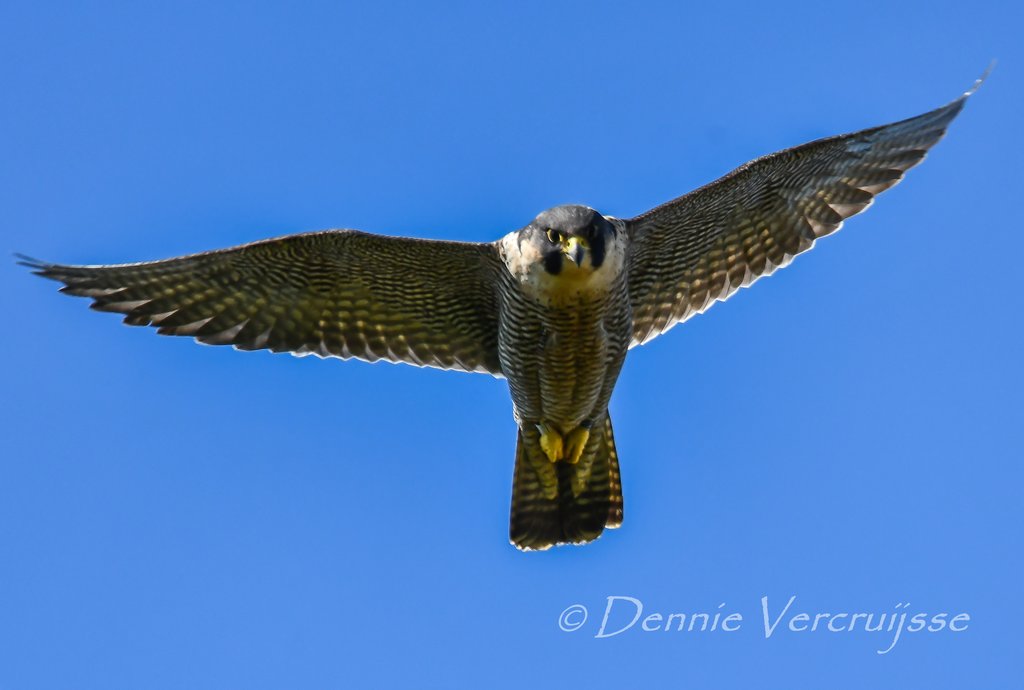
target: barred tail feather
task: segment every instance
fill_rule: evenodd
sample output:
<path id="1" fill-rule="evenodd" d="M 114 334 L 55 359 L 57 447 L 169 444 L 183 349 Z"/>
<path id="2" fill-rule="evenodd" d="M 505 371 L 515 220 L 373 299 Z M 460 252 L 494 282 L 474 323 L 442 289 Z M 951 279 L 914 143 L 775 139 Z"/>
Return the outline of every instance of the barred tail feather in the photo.
<path id="1" fill-rule="evenodd" d="M 618 460 L 610 419 L 606 413 L 602 423 L 595 425 L 582 457 L 576 465 L 560 462 L 552 464 L 541 450 L 538 431 L 530 426 L 520 429 L 517 444 L 510 524 L 510 540 L 518 548 L 524 550 L 544 550 L 560 543 L 583 544 L 597 539 L 605 528 L 620 527 L 623 517 L 623 505 Z"/>

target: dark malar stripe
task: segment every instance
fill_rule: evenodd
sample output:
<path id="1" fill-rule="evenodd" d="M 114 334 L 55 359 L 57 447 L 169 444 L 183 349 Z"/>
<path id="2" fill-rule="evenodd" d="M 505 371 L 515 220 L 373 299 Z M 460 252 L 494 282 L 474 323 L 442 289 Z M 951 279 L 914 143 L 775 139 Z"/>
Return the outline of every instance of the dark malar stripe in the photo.
<path id="1" fill-rule="evenodd" d="M 552 275 L 557 275 L 561 272 L 562 268 L 563 254 L 559 251 L 547 253 L 544 257 L 544 267 L 547 272 Z"/>
<path id="2" fill-rule="evenodd" d="M 596 269 L 600 267 L 604 260 L 606 252 L 606 243 L 604 234 L 597 232 L 590 244 L 591 262 L 593 268 Z"/>

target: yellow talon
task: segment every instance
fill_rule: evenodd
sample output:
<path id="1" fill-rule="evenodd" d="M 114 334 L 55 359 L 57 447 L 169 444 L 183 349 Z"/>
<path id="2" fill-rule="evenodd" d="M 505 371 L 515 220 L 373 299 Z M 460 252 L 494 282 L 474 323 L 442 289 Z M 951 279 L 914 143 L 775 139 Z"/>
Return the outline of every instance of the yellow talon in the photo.
<path id="1" fill-rule="evenodd" d="M 564 446 L 564 442 L 562 436 L 552 427 L 545 424 L 540 424 L 536 426 L 541 433 L 540 440 L 541 448 L 547 456 L 550 462 L 554 463 L 563 458 Z"/>
<path id="2" fill-rule="evenodd" d="M 569 434 L 565 442 L 565 452 L 564 459 L 571 464 L 577 464 L 586 446 L 590 434 L 590 430 L 582 426 L 577 428 Z"/>

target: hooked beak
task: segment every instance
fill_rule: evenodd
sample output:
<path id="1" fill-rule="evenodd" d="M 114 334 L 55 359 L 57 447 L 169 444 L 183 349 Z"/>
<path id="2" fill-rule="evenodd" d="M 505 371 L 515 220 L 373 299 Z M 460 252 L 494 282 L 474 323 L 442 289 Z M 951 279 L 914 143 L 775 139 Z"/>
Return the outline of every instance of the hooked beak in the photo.
<path id="1" fill-rule="evenodd" d="M 584 257 L 587 246 L 586 241 L 578 237 L 573 236 L 568 238 L 563 243 L 562 251 L 567 256 L 578 266 L 580 266 Z"/>

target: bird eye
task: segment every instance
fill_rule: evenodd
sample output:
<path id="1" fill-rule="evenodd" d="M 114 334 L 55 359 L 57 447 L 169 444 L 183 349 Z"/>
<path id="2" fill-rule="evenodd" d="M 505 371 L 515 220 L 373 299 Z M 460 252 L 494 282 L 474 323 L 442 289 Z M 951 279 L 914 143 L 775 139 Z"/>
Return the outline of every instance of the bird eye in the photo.
<path id="1" fill-rule="evenodd" d="M 553 229 L 548 228 L 546 234 L 548 239 L 551 243 L 555 244 L 559 243 L 560 239 L 560 234 Z"/>

